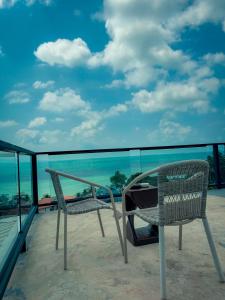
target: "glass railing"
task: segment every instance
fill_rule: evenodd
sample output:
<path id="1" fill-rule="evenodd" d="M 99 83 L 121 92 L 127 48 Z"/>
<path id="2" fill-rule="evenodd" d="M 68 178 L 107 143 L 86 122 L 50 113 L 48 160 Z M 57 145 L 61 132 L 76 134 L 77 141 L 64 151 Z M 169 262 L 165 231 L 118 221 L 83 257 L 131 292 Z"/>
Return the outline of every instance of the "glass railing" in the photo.
<path id="1" fill-rule="evenodd" d="M 220 145 L 218 146 L 219 156 L 219 165 L 221 181 L 222 184 L 225 184 L 225 145 Z"/>
<path id="2" fill-rule="evenodd" d="M 196 147 L 168 147 L 168 149 L 152 148 L 154 149 L 128 149 L 115 151 L 115 149 L 112 151 L 109 150 L 92 153 L 88 151 L 83 153 L 68 153 L 64 152 L 55 154 L 51 152 L 43 155 L 38 155 L 38 177 L 39 199 L 39 204 L 45 206 L 49 206 L 54 199 L 54 190 L 49 175 L 45 172 L 45 168 L 49 168 L 71 174 L 107 186 L 111 188 L 115 196 L 120 196 L 122 187 L 142 172 L 153 169 L 161 165 L 177 161 L 197 159 L 207 160 L 210 166 L 209 181 L 210 186 L 216 184 L 216 172 L 213 145 L 207 145 L 201 146 L 197 145 Z M 78 200 L 89 195 L 90 189 L 83 184 L 75 182 L 61 177 L 63 190 L 66 201 Z M 220 165 L 222 171 L 224 160 L 224 145 L 218 146 L 219 153 Z M 97 194 L 99 197 L 108 198 L 104 189 L 98 189 Z M 151 183 L 156 185 L 156 178 L 152 178 Z"/>
<path id="3" fill-rule="evenodd" d="M 23 247 L 25 248 L 25 238 L 34 214 L 38 208 L 34 206 L 33 189 L 32 156 L 31 151 L 14 146 L 0 141 L 0 298 L 2 297 L 7 281 L 12 271 L 18 255 Z"/>
<path id="4" fill-rule="evenodd" d="M 17 159 L 16 154 L 8 152 L 1 151 L 0 154 L 0 254 L 0 270 L 3 265 L 6 258 L 20 230 L 20 228 L 18 202 L 16 197 L 18 189 Z"/>
<path id="5" fill-rule="evenodd" d="M 23 225 L 29 212 L 33 204 L 33 200 L 32 181 L 32 169 L 31 158 L 29 155 L 23 154 L 19 154 L 19 158 L 20 176 L 20 200 L 21 218 L 21 222 Z"/>

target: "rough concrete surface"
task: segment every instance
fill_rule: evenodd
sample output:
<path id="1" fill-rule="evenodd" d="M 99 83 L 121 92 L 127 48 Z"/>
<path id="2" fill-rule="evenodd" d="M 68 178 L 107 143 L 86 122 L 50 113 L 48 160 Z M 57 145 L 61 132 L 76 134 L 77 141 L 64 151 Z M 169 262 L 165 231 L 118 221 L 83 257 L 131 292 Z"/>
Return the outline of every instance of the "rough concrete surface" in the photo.
<path id="1" fill-rule="evenodd" d="M 28 251 L 20 256 L 5 293 L 4 300 L 68 300 L 72 299 L 85 300 L 109 300 L 113 299 L 146 300 L 160 300 L 159 281 L 159 248 L 157 244 L 135 247 L 128 242 L 128 264 L 124 264 L 114 221 L 111 211 L 103 210 L 102 217 L 106 237 L 102 238 L 96 213 L 68 217 L 68 271 L 63 271 L 63 225 L 61 229 L 59 250 L 55 251 L 56 212 L 43 213 L 36 216 L 28 236 Z M 219 282 L 209 249 L 201 220 L 197 220 L 184 226 L 183 233 L 183 251 L 178 251 L 178 227 L 166 227 L 165 233 L 166 239 L 167 286 L 168 300 L 199 300 L 206 299 L 221 300 L 225 299 L 225 285 Z M 209 191 L 207 207 L 208 217 L 222 265 L 225 270 L 225 190 L 219 191 Z"/>

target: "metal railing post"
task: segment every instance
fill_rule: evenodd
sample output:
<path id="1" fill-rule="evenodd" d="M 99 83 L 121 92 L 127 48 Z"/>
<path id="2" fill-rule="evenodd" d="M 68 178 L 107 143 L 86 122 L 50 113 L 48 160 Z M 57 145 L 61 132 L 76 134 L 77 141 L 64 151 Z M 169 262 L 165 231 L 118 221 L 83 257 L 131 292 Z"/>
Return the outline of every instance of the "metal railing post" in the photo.
<path id="1" fill-rule="evenodd" d="M 218 189 L 222 188 L 221 187 L 221 177 L 220 166 L 219 153 L 218 144 L 214 144 L 213 147 L 213 158 L 214 162 L 215 176 L 216 181 L 215 183 Z"/>
<path id="2" fill-rule="evenodd" d="M 36 213 L 38 213 L 38 184 L 37 167 L 37 156 L 38 155 L 34 154 L 32 156 L 32 180 L 33 196 L 33 202 L 36 207 L 37 205 L 37 209 Z"/>
<path id="3" fill-rule="evenodd" d="M 19 223 L 19 231 L 20 233 L 22 229 L 21 218 L 21 211 L 22 213 L 21 206 L 21 198 L 20 181 L 20 161 L 19 152 L 16 153 L 17 163 L 17 182 L 18 198 L 17 203 L 18 207 L 18 211 Z"/>

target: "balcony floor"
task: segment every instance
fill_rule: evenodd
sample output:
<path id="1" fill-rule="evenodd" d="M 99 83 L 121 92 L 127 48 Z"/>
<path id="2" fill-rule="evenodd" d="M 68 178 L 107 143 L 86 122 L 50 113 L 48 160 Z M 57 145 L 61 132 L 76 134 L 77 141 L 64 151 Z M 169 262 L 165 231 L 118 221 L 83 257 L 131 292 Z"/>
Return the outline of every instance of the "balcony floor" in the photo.
<path id="1" fill-rule="evenodd" d="M 88 215 L 68 216 L 68 270 L 64 272 L 63 267 L 62 229 L 61 231 L 60 248 L 56 253 L 54 248 L 55 238 L 56 212 L 43 213 L 36 216 L 28 236 L 28 251 L 20 256 L 5 293 L 4 300 L 68 300 L 72 299 L 85 300 L 108 300 L 112 299 L 147 300 L 159 300 L 159 257 L 158 244 L 154 244 L 140 247 L 134 247 L 128 243 L 128 256 L 129 262 L 126 266 L 123 261 L 111 211 L 102 211 L 102 216 L 106 237 L 102 239 L 96 213 L 89 213 Z M 178 227 L 166 227 L 167 286 L 168 294 L 168 300 L 201 300 L 206 299 L 221 300 L 225 299 L 225 284 L 219 283 L 217 274 L 213 264 L 206 238 L 201 221 L 198 220 L 184 226 L 183 235 L 183 251 L 178 251 Z M 224 271 L 225 268 L 225 190 L 209 191 L 207 207 L 209 220 Z"/>

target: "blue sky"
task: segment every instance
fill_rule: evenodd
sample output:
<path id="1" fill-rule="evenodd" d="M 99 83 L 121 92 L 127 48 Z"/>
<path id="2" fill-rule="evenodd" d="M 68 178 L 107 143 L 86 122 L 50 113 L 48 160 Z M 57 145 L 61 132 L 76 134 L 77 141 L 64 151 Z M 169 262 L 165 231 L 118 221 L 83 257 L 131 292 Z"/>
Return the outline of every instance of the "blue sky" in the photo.
<path id="1" fill-rule="evenodd" d="M 113 0 L 73 1 L 51 0 L 0 0 L 0 139 L 34 150 L 59 150 L 187 144 L 192 143 L 225 142 L 225 0 L 219 0 L 151 0 Z"/>

